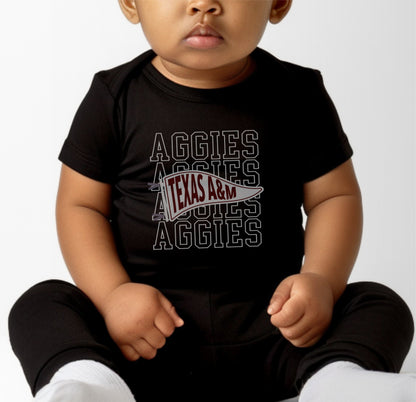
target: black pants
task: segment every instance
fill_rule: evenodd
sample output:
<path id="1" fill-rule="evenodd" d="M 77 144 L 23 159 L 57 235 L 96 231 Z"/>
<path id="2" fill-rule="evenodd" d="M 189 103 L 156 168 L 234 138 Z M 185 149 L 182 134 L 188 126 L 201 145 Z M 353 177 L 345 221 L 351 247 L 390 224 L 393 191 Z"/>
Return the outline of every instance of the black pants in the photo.
<path id="1" fill-rule="evenodd" d="M 227 299 L 225 294 L 199 294 L 193 290 L 164 292 L 187 323 L 176 331 L 153 360 L 126 361 L 107 333 L 104 322 L 92 303 L 79 289 L 67 283 L 55 280 L 41 283 L 28 290 L 14 305 L 9 318 L 9 327 L 12 346 L 21 363 L 33 393 L 48 383 L 55 372 L 63 365 L 74 360 L 91 359 L 107 365 L 123 377 L 139 401 L 165 401 L 176 395 L 181 401 L 234 401 L 274 401 L 296 395 L 303 384 L 317 369 L 333 361 L 344 360 L 355 362 L 368 369 L 392 372 L 398 372 L 410 347 L 414 329 L 410 311 L 401 298 L 386 286 L 368 282 L 350 284 L 335 306 L 332 324 L 322 340 L 312 348 L 296 348 L 286 341 L 270 323 L 266 313 L 267 301 L 258 315 L 244 317 L 244 303 L 235 303 L 234 307 L 221 309 Z M 248 337 L 237 337 L 233 328 L 243 328 L 247 326 Z M 212 315 L 213 307 L 218 306 L 219 315 L 225 319 L 216 322 Z M 254 327 L 263 327 L 257 334 Z"/>

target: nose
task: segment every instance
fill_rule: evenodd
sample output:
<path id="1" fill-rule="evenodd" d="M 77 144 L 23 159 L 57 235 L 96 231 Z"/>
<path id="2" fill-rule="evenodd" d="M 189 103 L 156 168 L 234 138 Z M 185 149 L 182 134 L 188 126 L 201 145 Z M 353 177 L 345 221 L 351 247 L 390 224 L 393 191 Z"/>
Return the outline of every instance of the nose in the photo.
<path id="1" fill-rule="evenodd" d="M 222 13 L 222 8 L 219 2 L 214 0 L 190 0 L 187 9 L 188 14 L 190 15 L 194 15 L 200 13 L 204 14 L 219 15 Z"/>

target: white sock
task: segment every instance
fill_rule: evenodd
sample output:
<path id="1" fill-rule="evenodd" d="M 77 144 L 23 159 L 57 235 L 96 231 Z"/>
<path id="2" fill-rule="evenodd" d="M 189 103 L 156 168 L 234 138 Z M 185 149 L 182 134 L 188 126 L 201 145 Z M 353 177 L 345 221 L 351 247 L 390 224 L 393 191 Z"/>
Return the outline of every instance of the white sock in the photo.
<path id="1" fill-rule="evenodd" d="M 123 402 L 134 402 L 135 400 L 128 386 L 119 375 L 103 364 L 90 360 L 81 360 L 66 364 L 54 374 L 50 382 L 40 390 L 38 392 L 35 397 L 35 401 L 40 402 Z"/>
<path id="2" fill-rule="evenodd" d="M 300 394 L 299 402 L 416 402 L 416 374 L 398 374 L 365 370 L 359 365 L 349 362 L 340 361 L 327 365 L 313 375 L 306 383 Z"/>

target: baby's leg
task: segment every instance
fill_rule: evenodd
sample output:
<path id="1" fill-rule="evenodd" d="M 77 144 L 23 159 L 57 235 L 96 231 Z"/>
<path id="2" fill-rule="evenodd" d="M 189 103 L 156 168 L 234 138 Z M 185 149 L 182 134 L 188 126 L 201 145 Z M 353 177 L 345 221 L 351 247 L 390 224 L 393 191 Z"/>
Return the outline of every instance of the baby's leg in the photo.
<path id="1" fill-rule="evenodd" d="M 65 401 L 63 395 L 71 388 L 71 393 L 89 393 L 87 400 L 95 401 L 90 392 L 96 393 L 98 397 L 110 394 L 111 388 L 118 391 L 123 390 L 124 394 L 130 396 L 126 401 L 134 401 L 130 391 L 117 372 L 122 357 L 117 347 L 108 335 L 103 319 L 89 299 L 76 286 L 60 281 L 47 281 L 32 287 L 18 300 L 12 309 L 9 319 L 10 338 L 13 349 L 20 361 L 33 394 L 38 395 L 39 401 Z M 99 384 L 103 382 L 108 384 L 103 388 Z M 101 397 L 100 401 L 106 401 Z"/>
<path id="2" fill-rule="evenodd" d="M 309 402 L 339 402 L 352 401 L 381 402 L 390 401 L 405 402 L 416 401 L 416 377 L 411 375 L 397 374 L 409 349 L 413 336 L 413 322 L 409 309 L 400 297 L 385 286 L 373 283 L 357 283 L 349 286 L 335 308 L 333 322 L 324 339 L 307 353 L 301 362 L 299 369 L 302 384 L 306 382 L 300 394 L 300 401 Z"/>

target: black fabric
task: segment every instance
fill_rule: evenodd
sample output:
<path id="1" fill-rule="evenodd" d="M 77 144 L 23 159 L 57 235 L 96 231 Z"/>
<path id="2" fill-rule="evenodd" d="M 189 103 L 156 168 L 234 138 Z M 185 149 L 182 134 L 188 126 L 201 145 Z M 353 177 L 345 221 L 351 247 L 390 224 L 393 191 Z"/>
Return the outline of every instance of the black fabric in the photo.
<path id="1" fill-rule="evenodd" d="M 303 184 L 328 172 L 351 157 L 352 151 L 333 105 L 325 89 L 319 72 L 278 60 L 259 48 L 252 54 L 257 70 L 242 83 L 230 87 L 217 89 L 198 89 L 181 86 L 166 79 L 150 63 L 155 54 L 151 51 L 122 66 L 97 74 L 74 119 L 72 127 L 60 154 L 60 160 L 73 169 L 93 179 L 113 185 L 111 219 L 120 258 L 132 279 L 158 287 L 173 286 L 172 281 L 177 281 L 179 287 L 209 282 L 231 285 L 236 277 L 242 282 L 252 282 L 252 265 L 257 267 L 256 275 L 265 283 L 278 283 L 284 278 L 299 271 L 303 254 L 303 233 L 301 209 L 303 198 Z M 174 172 L 185 173 L 169 180 L 162 189 L 160 182 Z M 163 188 L 171 191 L 170 204 L 164 197 Z M 167 213 L 179 208 L 182 213 L 172 218 Z M 266 262 L 274 260 L 273 268 Z"/>
<path id="2" fill-rule="evenodd" d="M 80 359 L 93 359 L 109 366 L 124 378 L 139 401 L 163 401 L 171 399 L 172 392 L 185 401 L 205 401 L 253 400 L 261 402 L 274 401 L 296 395 L 303 384 L 317 369 L 333 361 L 342 360 L 354 361 L 367 369 L 398 372 L 411 344 L 414 329 L 410 310 L 399 296 L 383 285 L 363 282 L 349 285 L 335 307 L 332 325 L 323 338 L 316 346 L 306 349 L 296 348 L 288 342 L 269 324 L 269 331 L 261 336 L 253 333 L 237 342 L 227 342 L 227 332 L 241 331 L 239 319 L 234 320 L 214 302 L 209 303 L 210 314 L 204 314 L 207 298 L 214 300 L 222 299 L 224 295 L 213 293 L 208 294 L 186 289 L 165 294 L 173 301 L 179 313 L 185 320 L 185 326 L 176 330 L 154 360 L 146 361 L 141 359 L 134 363 L 126 361 L 108 335 L 101 317 L 87 297 L 73 285 L 59 281 L 47 281 L 34 286 L 17 301 L 10 314 L 9 325 L 12 346 L 22 365 L 33 393 L 49 382 L 52 375 L 65 363 Z M 267 322 L 266 302 L 259 316 Z M 214 332 L 224 333 L 218 338 L 214 337 Z M 184 296 L 192 302 L 183 302 Z"/>

